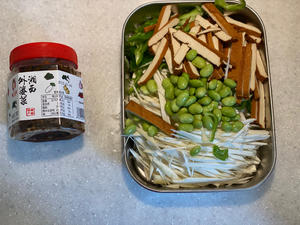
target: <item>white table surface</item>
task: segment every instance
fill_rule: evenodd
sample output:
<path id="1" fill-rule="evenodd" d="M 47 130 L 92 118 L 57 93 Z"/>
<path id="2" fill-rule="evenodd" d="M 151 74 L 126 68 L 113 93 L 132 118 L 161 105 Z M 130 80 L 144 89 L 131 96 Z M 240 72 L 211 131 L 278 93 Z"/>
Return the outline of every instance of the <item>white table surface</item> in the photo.
<path id="1" fill-rule="evenodd" d="M 278 161 L 274 172 L 268 181 L 258 188 L 250 191 L 223 193 L 181 194 L 164 194 L 154 193 L 144 189 L 134 182 L 129 175 L 121 160 L 120 119 L 120 53 L 122 26 L 128 14 L 135 8 L 146 1 L 140 0 L 117 1 L 75 0 L 14 0 L 8 1 L 2 0 L 0 6 L 0 133 L 0 225 L 40 225 L 57 224 L 61 225 L 118 224 L 181 224 L 300 224 L 300 135 L 300 114 L 299 92 L 300 84 L 300 31 L 299 27 L 300 17 L 300 2 L 293 0 L 282 1 L 278 0 L 268 1 L 250 0 L 246 2 L 257 11 L 265 23 L 269 46 L 277 140 Z M 76 50 L 79 58 L 79 69 L 84 75 L 86 112 L 86 131 L 84 135 L 72 140 L 37 144 L 14 141 L 8 138 L 6 123 L 6 92 L 8 72 L 8 58 L 10 50 L 20 44 L 36 41 L 53 41 L 70 45 Z"/>

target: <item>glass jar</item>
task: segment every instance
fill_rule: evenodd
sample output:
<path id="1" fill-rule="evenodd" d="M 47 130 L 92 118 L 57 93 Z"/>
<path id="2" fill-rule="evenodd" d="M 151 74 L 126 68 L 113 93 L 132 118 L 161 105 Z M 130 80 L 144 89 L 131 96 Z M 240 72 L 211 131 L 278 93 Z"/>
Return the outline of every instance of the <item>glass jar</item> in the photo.
<path id="1" fill-rule="evenodd" d="M 85 129 L 83 90 L 81 77 L 81 73 L 77 71 L 78 66 L 77 61 L 77 54 L 72 48 L 62 44 L 47 42 L 37 42 L 19 46 L 12 50 L 10 54 L 10 66 L 11 74 L 8 83 L 8 91 L 7 95 L 8 109 L 8 126 L 10 137 L 17 140 L 30 141 L 36 142 L 69 139 L 79 135 L 83 133 Z"/>

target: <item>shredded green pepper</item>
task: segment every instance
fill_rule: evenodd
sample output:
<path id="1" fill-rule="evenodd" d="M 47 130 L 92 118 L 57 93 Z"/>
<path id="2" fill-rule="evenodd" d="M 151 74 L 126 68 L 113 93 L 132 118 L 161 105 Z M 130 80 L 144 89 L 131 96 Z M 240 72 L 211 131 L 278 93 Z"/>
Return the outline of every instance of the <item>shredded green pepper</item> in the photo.
<path id="1" fill-rule="evenodd" d="M 217 6 L 222 8 L 228 11 L 233 11 L 240 10 L 245 8 L 246 4 L 245 0 L 240 0 L 240 3 L 238 4 L 229 4 L 224 1 L 226 0 L 215 0 L 214 4 Z"/>
<path id="2" fill-rule="evenodd" d="M 217 158 L 223 161 L 225 161 L 228 157 L 228 148 L 222 150 L 216 145 L 214 145 L 213 148 L 213 155 Z"/>

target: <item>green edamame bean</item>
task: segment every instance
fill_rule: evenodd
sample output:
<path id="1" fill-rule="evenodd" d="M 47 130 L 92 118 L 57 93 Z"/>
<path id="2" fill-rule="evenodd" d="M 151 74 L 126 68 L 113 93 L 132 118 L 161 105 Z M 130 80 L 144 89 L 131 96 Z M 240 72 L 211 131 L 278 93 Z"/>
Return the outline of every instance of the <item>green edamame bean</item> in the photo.
<path id="1" fill-rule="evenodd" d="M 234 117 L 230 119 L 233 121 L 239 121 L 241 118 L 239 114 L 238 114 Z"/>
<path id="2" fill-rule="evenodd" d="M 206 106 L 203 106 L 203 112 L 204 114 L 210 112 L 214 111 L 213 110 L 213 106 L 212 108 L 211 104 L 210 104 Z"/>
<path id="3" fill-rule="evenodd" d="M 195 116 L 194 114 L 194 119 L 197 120 L 203 121 L 202 120 L 202 114 L 196 114 Z"/>
<path id="4" fill-rule="evenodd" d="M 176 97 L 181 93 L 184 91 L 179 89 L 180 88 L 175 87 L 174 90 L 174 94 Z"/>
<path id="5" fill-rule="evenodd" d="M 178 127 L 179 130 L 182 130 L 188 132 L 192 132 L 194 128 L 192 124 L 188 124 L 180 123 Z"/>
<path id="6" fill-rule="evenodd" d="M 188 85 L 188 81 L 185 77 L 181 76 L 178 78 L 177 87 L 182 90 L 186 89 Z"/>
<path id="7" fill-rule="evenodd" d="M 237 84 L 236 83 L 234 80 L 227 78 L 228 79 L 224 79 L 224 84 L 230 88 L 235 88 Z"/>
<path id="8" fill-rule="evenodd" d="M 185 92 L 183 92 L 177 96 L 176 101 L 177 106 L 182 107 L 187 101 L 189 97 L 189 94 Z"/>
<path id="9" fill-rule="evenodd" d="M 134 124 L 132 124 L 130 125 L 126 127 L 125 126 L 124 134 L 126 135 L 130 135 L 134 133 L 135 133 L 136 129 L 136 125 Z"/>
<path id="10" fill-rule="evenodd" d="M 190 86 L 195 88 L 204 87 L 204 85 L 202 81 L 201 80 L 193 79 L 189 81 L 189 86 Z"/>
<path id="11" fill-rule="evenodd" d="M 171 101 L 171 108 L 173 112 L 178 112 L 180 108 L 176 103 L 176 99 L 175 99 Z"/>
<path id="12" fill-rule="evenodd" d="M 194 119 L 193 115 L 189 113 L 184 113 L 179 115 L 179 120 L 181 123 L 185 123 L 188 124 L 193 123 Z"/>
<path id="13" fill-rule="evenodd" d="M 167 115 L 172 116 L 173 114 L 171 107 L 171 101 L 166 101 L 165 108 L 165 112 L 166 110 Z"/>
<path id="14" fill-rule="evenodd" d="M 145 95 L 150 95 L 150 93 L 146 86 L 144 85 L 140 87 L 141 92 Z"/>
<path id="15" fill-rule="evenodd" d="M 205 67 L 206 63 L 205 59 L 201 58 L 203 57 L 197 56 L 192 62 L 193 65 L 198 68 L 201 69 L 204 67 Z"/>
<path id="16" fill-rule="evenodd" d="M 213 114 L 217 117 L 219 123 L 221 121 L 222 117 L 222 113 L 220 109 L 217 108 L 213 110 Z"/>
<path id="17" fill-rule="evenodd" d="M 236 121 L 232 123 L 232 130 L 233 132 L 237 132 L 241 130 L 244 126 L 244 124 L 240 121 Z"/>
<path id="18" fill-rule="evenodd" d="M 221 101 L 224 106 L 232 106 L 236 104 L 236 97 L 232 96 L 229 96 L 224 98 L 223 97 L 222 101 Z"/>
<path id="19" fill-rule="evenodd" d="M 225 132 L 231 132 L 232 128 L 232 125 L 228 122 L 224 121 L 226 122 L 222 122 L 221 127 L 221 129 Z"/>
<path id="20" fill-rule="evenodd" d="M 202 119 L 203 125 L 206 129 L 211 130 L 213 129 L 213 123 L 214 125 L 212 118 L 210 116 L 204 115 Z"/>
<path id="21" fill-rule="evenodd" d="M 192 61 L 196 58 L 197 54 L 197 51 L 193 49 L 191 49 L 191 51 L 190 49 L 186 55 L 186 59 L 190 61 Z"/>
<path id="22" fill-rule="evenodd" d="M 221 98 L 224 98 L 228 96 L 232 93 L 230 88 L 226 86 L 224 87 L 218 92 Z"/>
<path id="23" fill-rule="evenodd" d="M 203 124 L 201 120 L 195 119 L 194 118 L 193 124 L 194 128 L 198 129 L 202 128 Z"/>
<path id="24" fill-rule="evenodd" d="M 204 87 L 201 87 L 197 88 L 195 92 L 195 96 L 198 98 L 201 98 L 205 96 L 207 92 L 207 89 Z"/>
<path id="25" fill-rule="evenodd" d="M 202 77 L 199 79 L 205 84 L 207 84 L 208 80 L 208 78 Z M 205 85 L 205 87 L 206 87 L 206 86 Z"/>
<path id="26" fill-rule="evenodd" d="M 173 86 L 169 86 L 169 87 L 165 89 L 165 96 L 167 100 L 173 100 L 175 96 L 174 90 L 174 86 L 172 85 Z"/>
<path id="27" fill-rule="evenodd" d="M 226 116 L 231 118 L 236 116 L 237 113 L 236 112 L 234 108 L 225 106 L 223 108 L 222 106 L 221 112 L 222 110 L 222 115 Z"/>
<path id="28" fill-rule="evenodd" d="M 219 92 L 223 87 L 223 83 L 219 80 L 217 80 L 217 85 L 215 91 Z"/>
<path id="29" fill-rule="evenodd" d="M 190 151 L 190 154 L 191 156 L 195 156 L 199 154 L 201 150 L 201 146 L 197 146 L 193 147 Z"/>
<path id="30" fill-rule="evenodd" d="M 139 117 L 135 116 L 132 117 L 132 118 L 134 122 L 140 122 L 141 120 Z"/>
<path id="31" fill-rule="evenodd" d="M 209 105 L 212 101 L 212 100 L 209 96 L 205 96 L 197 101 L 199 102 L 199 103 L 204 106 Z"/>
<path id="32" fill-rule="evenodd" d="M 184 114 L 182 113 L 187 113 L 188 112 L 187 108 L 183 107 L 185 108 L 182 108 L 176 113 L 172 115 L 172 120 L 176 121 L 174 122 L 179 122 L 179 115 Z"/>
<path id="33" fill-rule="evenodd" d="M 200 76 L 203 77 L 207 78 L 208 77 L 212 74 L 214 69 L 212 64 L 209 63 L 205 65 L 200 71 Z"/>
<path id="34" fill-rule="evenodd" d="M 227 122 L 231 121 L 230 117 L 224 116 L 222 116 L 222 120 L 223 122 Z"/>
<path id="35" fill-rule="evenodd" d="M 192 87 L 190 88 L 189 89 L 189 95 L 191 96 L 195 94 L 196 88 Z"/>
<path id="36" fill-rule="evenodd" d="M 154 137 L 158 132 L 158 128 L 152 125 L 150 125 L 147 132 L 150 137 Z"/>
<path id="37" fill-rule="evenodd" d="M 209 90 L 208 92 L 208 96 L 212 98 L 212 99 L 216 101 L 220 101 L 221 99 L 221 98 L 218 92 L 217 92 L 213 90 Z"/>
<path id="38" fill-rule="evenodd" d="M 150 124 L 146 122 L 143 122 L 142 125 L 142 127 L 144 131 L 148 131 L 148 129 L 150 126 Z"/>
<path id="39" fill-rule="evenodd" d="M 186 78 L 186 79 L 189 83 L 190 78 L 189 74 L 184 72 L 183 72 L 181 76 L 185 78 Z"/>
<path id="40" fill-rule="evenodd" d="M 188 107 L 188 111 L 192 114 L 198 114 L 202 113 L 203 109 L 201 105 L 199 103 L 195 103 L 193 104 Z"/>
<path id="41" fill-rule="evenodd" d="M 186 107 L 190 106 L 191 105 L 197 101 L 197 98 L 194 96 L 189 96 L 189 97 L 185 104 L 183 105 Z"/>
<path id="42" fill-rule="evenodd" d="M 125 125 L 126 127 L 132 124 L 134 124 L 134 121 L 132 119 L 128 118 L 127 120 L 126 118 Z"/>
<path id="43" fill-rule="evenodd" d="M 219 102 L 213 101 L 209 104 L 212 104 L 214 109 L 217 109 L 219 104 L 217 103 Z"/>
<path id="44" fill-rule="evenodd" d="M 157 85 L 155 81 L 151 79 L 152 80 L 149 80 L 146 84 L 146 86 L 148 90 L 151 94 L 155 94 L 157 91 Z"/>
<path id="45" fill-rule="evenodd" d="M 215 79 L 211 80 L 208 84 L 208 89 L 212 90 L 216 89 L 217 85 L 217 81 L 218 80 Z"/>
<path id="46" fill-rule="evenodd" d="M 178 76 L 174 75 L 171 75 L 169 79 L 170 79 L 170 80 L 173 85 L 177 85 L 178 80 Z"/>
<path id="47" fill-rule="evenodd" d="M 170 86 L 174 86 L 173 85 L 170 79 L 169 78 L 165 78 L 162 82 L 162 85 L 164 89 L 166 89 L 170 87 Z M 172 76 L 174 76 L 173 74 Z"/>

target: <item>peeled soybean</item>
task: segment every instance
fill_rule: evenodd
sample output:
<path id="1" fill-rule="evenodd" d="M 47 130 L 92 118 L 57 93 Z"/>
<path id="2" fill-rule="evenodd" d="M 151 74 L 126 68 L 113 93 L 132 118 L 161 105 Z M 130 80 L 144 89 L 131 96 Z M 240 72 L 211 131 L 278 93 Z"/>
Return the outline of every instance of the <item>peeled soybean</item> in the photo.
<path id="1" fill-rule="evenodd" d="M 203 77 L 207 78 L 208 77 L 211 75 L 214 69 L 212 64 L 209 63 L 205 65 L 200 71 L 200 76 Z"/>
<path id="2" fill-rule="evenodd" d="M 186 103 L 189 98 L 189 94 L 187 92 L 183 92 L 181 93 L 177 96 L 176 101 L 177 106 L 181 107 Z"/>
<path id="3" fill-rule="evenodd" d="M 205 67 L 206 63 L 205 59 L 201 58 L 203 57 L 197 56 L 192 62 L 193 65 L 199 69 L 203 69 L 201 68 Z"/>
<path id="4" fill-rule="evenodd" d="M 192 124 L 190 124 L 180 123 L 178 127 L 179 130 L 182 130 L 188 132 L 192 132 L 194 128 Z"/>
<path id="5" fill-rule="evenodd" d="M 205 106 L 210 104 L 212 100 L 210 97 L 206 96 L 205 96 L 199 100 L 198 101 L 201 105 Z"/>
<path id="6" fill-rule="evenodd" d="M 157 86 L 156 82 L 152 79 L 150 80 L 146 83 L 146 84 L 148 91 L 152 94 L 156 93 L 157 91 Z"/>
<path id="7" fill-rule="evenodd" d="M 196 89 L 195 94 L 195 95 L 197 98 L 201 98 L 205 96 L 207 92 L 206 88 L 204 87 L 200 87 Z"/>
<path id="8" fill-rule="evenodd" d="M 180 114 L 179 117 L 179 121 L 182 123 L 188 124 L 193 123 L 194 119 L 193 115 L 189 113 L 182 113 L 184 114 Z"/>
<path id="9" fill-rule="evenodd" d="M 188 111 L 193 114 L 198 114 L 202 113 L 203 109 L 203 108 L 199 103 L 195 103 L 193 104 L 188 107 Z"/>
<path id="10" fill-rule="evenodd" d="M 229 96 L 224 98 L 223 97 L 222 101 L 221 101 L 224 106 L 232 106 L 236 104 L 236 97 L 232 96 Z"/>

